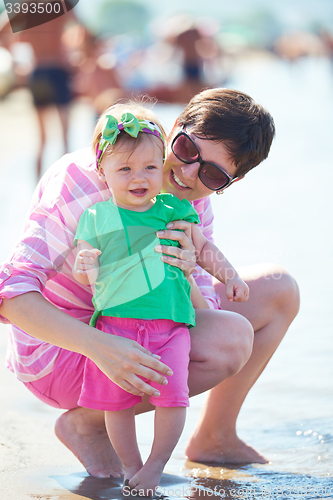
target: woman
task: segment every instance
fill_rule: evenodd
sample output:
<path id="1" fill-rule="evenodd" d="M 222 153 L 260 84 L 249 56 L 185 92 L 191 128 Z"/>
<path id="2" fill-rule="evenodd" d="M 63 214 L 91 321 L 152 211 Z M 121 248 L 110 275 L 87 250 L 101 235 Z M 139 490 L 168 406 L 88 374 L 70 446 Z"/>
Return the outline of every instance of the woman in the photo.
<path id="1" fill-rule="evenodd" d="M 71 249 L 78 219 L 85 208 L 110 196 L 109 190 L 95 183 L 94 165 L 86 150 L 64 157 L 48 170 L 38 186 L 24 237 L 0 272 L 1 298 L 0 315 L 13 324 L 8 365 L 34 394 L 48 404 L 70 410 L 57 419 L 56 435 L 81 461 L 91 475 L 99 477 L 116 476 L 121 473 L 120 464 L 108 442 L 102 412 L 78 407 L 76 402 L 80 391 L 85 356 L 93 360 L 105 374 L 124 389 L 134 394 L 151 394 L 155 390 L 138 376 L 162 383 L 168 371 L 167 367 L 134 341 L 109 336 L 87 325 L 92 312 L 90 290 L 74 282 L 71 271 L 75 256 Z M 217 284 L 214 290 L 209 277 L 196 270 L 191 279 L 196 305 L 196 327 L 191 330 L 191 348 L 189 372 L 189 386 L 191 396 L 210 389 L 197 427 L 187 446 L 187 455 L 191 460 L 235 463 L 254 462 L 265 463 L 266 459 L 239 439 L 236 433 L 236 420 L 244 399 L 279 344 L 298 310 L 298 290 L 295 282 L 285 271 L 278 268 L 282 279 L 274 279 L 277 266 L 256 266 L 243 271 L 242 276 L 250 287 L 250 299 L 246 304 L 225 303 L 223 285 Z M 199 213 L 203 232 L 210 239 L 212 231 L 212 216 L 208 196 L 229 186 L 267 157 L 274 134 L 274 123 L 268 112 L 243 93 L 226 89 L 210 89 L 195 96 L 178 119 L 171 133 L 164 169 L 164 190 L 192 202 Z M 163 247 L 163 252 L 169 254 L 169 263 L 183 269 L 188 277 L 193 271 L 194 252 L 187 223 L 175 222 L 172 229 L 164 233 L 163 237 L 178 240 L 182 248 Z M 143 401 L 140 411 L 146 411 L 149 406 Z M 182 227 L 186 232 L 173 231 Z M 219 310 L 219 299 L 223 309 Z"/>

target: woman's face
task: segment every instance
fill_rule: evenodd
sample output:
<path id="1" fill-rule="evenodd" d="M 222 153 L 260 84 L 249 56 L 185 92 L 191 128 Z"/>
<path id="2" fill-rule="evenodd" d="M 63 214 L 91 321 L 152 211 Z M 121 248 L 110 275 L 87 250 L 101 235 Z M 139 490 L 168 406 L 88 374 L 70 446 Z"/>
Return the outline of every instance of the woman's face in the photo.
<path id="1" fill-rule="evenodd" d="M 198 171 L 200 166 L 199 162 L 188 164 L 181 162 L 173 153 L 171 149 L 172 140 L 179 131 L 179 126 L 171 132 L 168 142 L 166 157 L 163 170 L 163 191 L 173 194 L 180 199 L 185 199 L 192 201 L 203 198 L 210 195 L 215 192 L 205 186 L 198 177 Z M 187 132 L 195 143 L 199 150 L 201 157 L 204 161 L 211 162 L 221 167 L 231 176 L 236 175 L 236 168 L 224 144 L 214 141 L 201 139 L 192 134 L 187 129 Z"/>

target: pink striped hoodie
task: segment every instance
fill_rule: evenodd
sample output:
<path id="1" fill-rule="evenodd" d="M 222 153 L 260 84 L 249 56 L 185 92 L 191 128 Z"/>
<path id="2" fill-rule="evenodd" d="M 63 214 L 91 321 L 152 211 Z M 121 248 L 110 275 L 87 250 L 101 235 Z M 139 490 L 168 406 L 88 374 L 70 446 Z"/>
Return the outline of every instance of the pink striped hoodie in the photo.
<path id="1" fill-rule="evenodd" d="M 88 323 L 93 312 L 91 287 L 78 284 L 71 274 L 75 258 L 75 250 L 73 240 L 79 218 L 85 209 L 98 202 L 107 200 L 110 196 L 110 192 L 96 175 L 94 159 L 89 149 L 84 149 L 64 156 L 49 169 L 37 186 L 25 224 L 22 239 L 14 248 L 10 257 L 0 268 L 0 302 L 4 298 L 11 298 L 28 292 L 37 291 L 60 309 L 83 322 Z M 52 370 L 60 348 L 33 338 L 15 326 L 9 325 L 9 341 L 6 362 L 7 366 L 21 381 L 30 382 L 49 374 Z M 209 199 L 205 198 L 192 203 L 199 214 L 202 231 L 207 238 L 212 240 L 213 224 L 213 216 Z M 219 308 L 218 300 L 213 288 L 211 276 L 197 266 L 194 277 L 211 308 Z M 0 322 L 9 323 L 5 318 L 0 317 Z"/>

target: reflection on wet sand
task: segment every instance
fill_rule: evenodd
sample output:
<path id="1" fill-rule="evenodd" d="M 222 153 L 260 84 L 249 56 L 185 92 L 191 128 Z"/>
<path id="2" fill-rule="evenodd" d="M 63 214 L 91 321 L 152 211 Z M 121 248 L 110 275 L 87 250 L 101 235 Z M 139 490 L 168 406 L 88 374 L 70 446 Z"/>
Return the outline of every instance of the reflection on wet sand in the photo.
<path id="1" fill-rule="evenodd" d="M 51 477 L 65 490 L 76 495 L 81 495 L 82 498 L 87 498 L 91 500 L 113 499 L 125 500 L 123 499 L 130 495 L 122 494 L 122 479 L 99 479 L 89 476 L 85 473 L 75 473 L 67 475 L 56 475 Z M 181 496 L 190 498 L 192 490 L 190 486 L 189 482 L 186 478 L 168 474 L 163 474 L 160 485 L 155 496 Z M 58 497 L 64 500 L 68 497 Z M 73 498 L 71 495 L 67 498 Z M 129 498 L 134 498 L 134 495 Z M 140 496 L 139 494 L 135 496 Z"/>
<path id="2" fill-rule="evenodd" d="M 51 476 L 61 487 L 65 491 L 66 489 L 70 493 L 76 495 L 80 495 L 80 498 L 87 498 L 91 500 L 100 500 L 108 498 L 117 499 L 122 499 L 124 498 L 121 492 L 122 483 L 122 479 L 101 479 L 90 476 L 84 472 L 80 473 L 76 473 Z M 73 498 L 71 494 L 67 498 Z M 65 500 L 66 497 L 60 497 L 60 498 Z"/>
<path id="3" fill-rule="evenodd" d="M 313 498 L 328 499 L 332 498 L 333 492 L 333 480 L 329 477 L 316 477 L 310 474 L 284 473 L 278 470 L 274 470 L 273 464 L 266 465 L 249 465 L 236 468 L 223 463 L 223 468 L 207 464 L 198 464 L 191 462 L 187 462 L 186 466 L 190 468 L 189 475 L 194 478 L 189 485 L 192 494 L 186 498 L 196 499 L 207 497 L 222 498 L 228 500 L 239 498 L 254 500 L 261 498 L 273 499 L 280 498 Z"/>
<path id="4" fill-rule="evenodd" d="M 208 497 L 229 500 L 237 498 L 252 500 L 263 499 L 291 498 L 320 499 L 331 499 L 333 494 L 333 481 L 328 477 L 315 477 L 303 474 L 294 474 L 268 471 L 262 466 L 251 466 L 245 470 L 241 468 L 236 469 L 227 466 L 219 467 L 196 463 L 187 461 L 183 473 L 186 473 L 183 477 L 170 474 L 163 474 L 160 485 L 154 497 L 195 500 Z M 68 469 L 60 468 L 60 472 L 56 469 L 41 469 L 37 472 L 26 474 L 23 478 L 25 483 L 30 484 L 26 490 L 27 496 L 14 497 L 18 500 L 29 498 L 44 500 L 56 499 L 63 500 L 85 499 L 94 500 L 123 500 L 128 496 L 121 493 L 122 479 L 99 479 L 91 477 L 85 472 L 73 472 L 68 475 Z M 138 494 L 128 497 L 132 499 L 141 496 Z M 58 474 L 52 474 L 55 470 Z"/>
<path id="5" fill-rule="evenodd" d="M 256 500 L 260 499 L 275 500 L 281 498 L 330 500 L 333 496 L 333 483 L 330 477 L 316 477 L 306 474 L 295 474 L 267 471 L 264 466 L 252 466 L 245 471 L 241 468 L 235 469 L 223 466 L 223 468 L 201 464 L 186 462 L 186 468 L 187 472 L 185 477 L 169 474 L 163 474 L 156 496 L 162 498 L 197 500 L 207 498 L 231 500 L 238 499 Z M 121 493 L 122 479 L 99 479 L 91 477 L 85 472 L 71 472 L 75 467 L 62 467 L 44 468 L 20 470 L 6 474 L 6 482 L 0 473 L 1 499 L 30 500 L 84 500 L 123 500 L 127 497 Z M 136 496 L 128 497 L 133 500 Z"/>

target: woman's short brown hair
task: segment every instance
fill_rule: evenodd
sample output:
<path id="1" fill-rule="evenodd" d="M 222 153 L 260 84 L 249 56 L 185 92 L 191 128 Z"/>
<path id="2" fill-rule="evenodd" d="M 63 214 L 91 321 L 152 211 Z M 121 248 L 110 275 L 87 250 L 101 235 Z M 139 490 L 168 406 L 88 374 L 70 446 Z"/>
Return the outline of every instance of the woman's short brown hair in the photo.
<path id="1" fill-rule="evenodd" d="M 177 120 L 178 125 L 187 127 L 192 133 L 200 138 L 221 142 L 225 144 L 237 169 L 237 177 L 243 176 L 267 157 L 275 134 L 275 125 L 272 117 L 264 107 L 257 103 L 248 95 L 240 91 L 224 88 L 216 88 L 205 90 L 194 96 Z"/>

